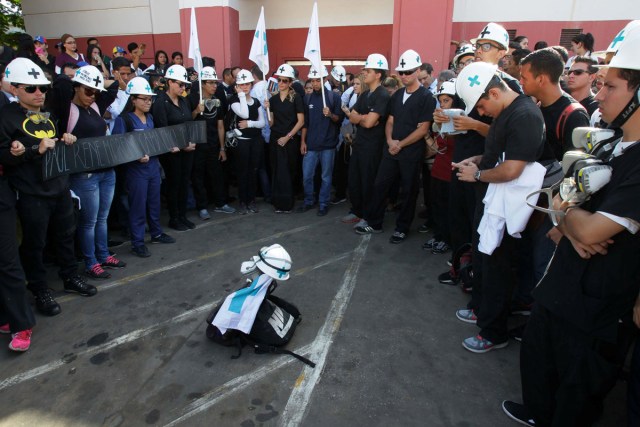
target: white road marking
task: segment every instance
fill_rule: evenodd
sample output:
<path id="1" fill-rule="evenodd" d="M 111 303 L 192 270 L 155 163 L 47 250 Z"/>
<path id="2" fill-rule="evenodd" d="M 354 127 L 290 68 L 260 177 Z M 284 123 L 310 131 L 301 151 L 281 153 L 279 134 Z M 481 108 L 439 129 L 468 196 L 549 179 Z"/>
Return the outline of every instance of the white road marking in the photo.
<path id="1" fill-rule="evenodd" d="M 371 235 L 366 235 L 355 250 L 355 256 L 344 275 L 342 283 L 340 287 L 323 325 L 314 341 L 308 358 L 316 363 L 316 367 L 312 368 L 305 365 L 298 379 L 280 418 L 280 425 L 285 427 L 302 425 L 313 390 L 319 381 L 326 362 L 326 358 L 336 335 L 339 329 L 356 283 L 357 274 L 366 252 Z"/>

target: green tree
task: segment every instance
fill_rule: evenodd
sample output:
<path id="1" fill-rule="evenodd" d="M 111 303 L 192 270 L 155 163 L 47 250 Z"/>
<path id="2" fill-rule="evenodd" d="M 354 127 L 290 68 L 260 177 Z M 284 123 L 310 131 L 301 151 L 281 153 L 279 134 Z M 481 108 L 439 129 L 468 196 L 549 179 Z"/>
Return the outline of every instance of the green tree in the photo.
<path id="1" fill-rule="evenodd" d="M 14 46 L 15 48 L 17 40 L 17 35 L 15 32 L 10 34 L 6 33 L 12 28 L 15 27 L 24 30 L 24 21 L 22 11 L 21 0 L 0 0 L 0 44 Z"/>

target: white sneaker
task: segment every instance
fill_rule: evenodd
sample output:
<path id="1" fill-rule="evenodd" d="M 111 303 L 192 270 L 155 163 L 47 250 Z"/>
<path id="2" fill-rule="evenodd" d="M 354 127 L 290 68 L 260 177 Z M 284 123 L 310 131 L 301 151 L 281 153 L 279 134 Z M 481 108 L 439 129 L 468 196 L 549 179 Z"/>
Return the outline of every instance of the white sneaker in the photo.
<path id="1" fill-rule="evenodd" d="M 360 219 L 360 221 L 353 226 L 354 229 L 358 227 L 364 227 L 368 226 L 368 224 L 366 220 L 362 219 Z"/>
<path id="2" fill-rule="evenodd" d="M 211 217 L 207 209 L 203 209 L 199 211 L 199 218 L 202 220 L 209 220 Z"/>
<path id="3" fill-rule="evenodd" d="M 227 204 L 226 204 L 221 207 L 216 207 L 214 210 L 214 212 L 221 213 L 231 214 L 236 212 L 236 209 L 232 207 Z"/>

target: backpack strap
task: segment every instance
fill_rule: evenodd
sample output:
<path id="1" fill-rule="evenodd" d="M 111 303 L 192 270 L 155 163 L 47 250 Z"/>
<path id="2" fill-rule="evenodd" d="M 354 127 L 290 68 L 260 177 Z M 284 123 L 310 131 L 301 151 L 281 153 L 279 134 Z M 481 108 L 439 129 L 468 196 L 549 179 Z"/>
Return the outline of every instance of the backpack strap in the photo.
<path id="1" fill-rule="evenodd" d="M 70 107 L 69 116 L 67 124 L 67 131 L 68 133 L 72 133 L 78 121 L 79 117 L 79 110 L 76 104 L 72 103 L 71 103 Z"/>
<path id="2" fill-rule="evenodd" d="M 130 132 L 134 131 L 134 125 L 133 121 L 129 115 L 129 113 L 124 113 L 120 115 L 125 125 L 125 128 L 126 132 Z"/>
<path id="3" fill-rule="evenodd" d="M 556 138 L 562 142 L 564 135 L 566 122 L 572 113 L 577 110 L 581 110 L 586 111 L 586 109 L 578 102 L 572 102 L 564 109 L 559 118 L 556 127 Z"/>
<path id="4" fill-rule="evenodd" d="M 275 353 L 273 354 L 287 354 L 294 357 L 299 360 L 311 367 L 315 368 L 316 364 L 303 356 L 289 350 L 272 346 L 257 343 L 253 343 L 255 354 Z"/>

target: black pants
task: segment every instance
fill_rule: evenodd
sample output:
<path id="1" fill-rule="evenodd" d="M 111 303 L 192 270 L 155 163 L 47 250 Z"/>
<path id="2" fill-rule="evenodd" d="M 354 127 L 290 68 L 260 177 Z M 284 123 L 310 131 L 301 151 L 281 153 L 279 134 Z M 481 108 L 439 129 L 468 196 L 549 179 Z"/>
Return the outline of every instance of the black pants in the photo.
<path id="1" fill-rule="evenodd" d="M 181 150 L 177 153 L 168 153 L 159 157 L 165 173 L 165 181 L 166 195 L 170 219 L 175 220 L 180 217 L 186 216 L 187 206 L 188 189 L 194 158 L 194 151 L 189 152 Z"/>
<path id="2" fill-rule="evenodd" d="M 456 174 L 457 171 L 453 171 L 449 186 L 449 206 L 448 210 L 449 226 L 451 237 L 450 245 L 454 251 L 464 244 L 472 242 L 472 228 L 474 220 L 474 215 L 476 207 L 476 198 L 473 184 L 459 181 Z"/>
<path id="3" fill-rule="evenodd" d="M 197 144 L 194 156 L 191 179 L 197 210 L 207 209 L 208 201 L 208 189 L 212 190 L 213 199 L 215 206 L 220 207 L 225 204 L 224 189 L 224 178 L 222 162 L 219 160 L 220 148 L 218 144 Z"/>
<path id="4" fill-rule="evenodd" d="M 434 230 L 434 237 L 439 241 L 445 241 L 448 245 L 451 241 L 449 223 L 449 182 L 431 176 L 430 183 L 430 202 L 431 200 L 430 216 L 433 220 Z"/>
<path id="5" fill-rule="evenodd" d="M 344 141 L 340 146 L 335 156 L 333 173 L 332 182 L 335 189 L 335 199 L 339 200 L 346 198 L 348 185 L 349 173 L 349 168 L 351 153 L 350 147 Z"/>
<path id="6" fill-rule="evenodd" d="M 354 146 L 349 163 L 349 177 L 348 182 L 349 192 L 349 196 L 352 207 L 351 212 L 359 218 L 363 217 L 366 206 L 370 205 L 372 201 L 374 192 L 374 184 L 382 156 L 382 151 L 377 149 L 369 150 Z"/>
<path id="7" fill-rule="evenodd" d="M 58 197 L 54 198 L 32 196 L 20 192 L 17 204 L 18 215 L 21 222 L 23 234 L 23 240 L 19 250 L 22 264 L 28 283 L 28 289 L 34 293 L 47 287 L 46 277 L 47 271 L 43 261 L 43 254 L 49 225 L 53 226 L 54 238 L 53 243 L 58 260 L 60 278 L 67 279 L 77 274 L 77 262 L 75 257 L 74 248 L 75 221 L 73 205 L 69 191 L 66 191 Z"/>
<path id="8" fill-rule="evenodd" d="M 592 338 L 574 325 L 555 315 L 536 302 L 524 333 L 520 355 L 520 369 L 524 404 L 534 418 L 537 426 L 552 426 L 563 427 L 592 425 L 601 413 L 603 398 L 615 383 L 619 367 L 614 361 L 619 356 L 616 344 L 608 343 Z"/>
<path id="9" fill-rule="evenodd" d="M 26 298 L 25 277 L 19 260 L 16 230 L 16 213 L 13 207 L 15 203 L 15 194 L 10 189 L 4 178 L 0 183 L 0 197 L 2 198 L 0 212 L 0 326 L 9 323 L 12 333 L 30 329 L 35 325 L 35 318 L 31 307 Z"/>
<path id="10" fill-rule="evenodd" d="M 482 201 L 488 188 L 488 184 L 482 183 L 468 183 L 474 194 L 474 198 L 477 202 L 474 209 L 471 231 L 472 254 L 473 274 L 473 290 L 471 298 L 466 307 L 478 312 L 482 298 L 483 273 L 482 262 L 483 254 L 478 250 L 479 238 L 478 228 L 484 211 L 484 205 Z"/>
<path id="11" fill-rule="evenodd" d="M 631 362 L 631 374 L 628 383 L 627 402 L 628 400 L 628 427 L 640 427 L 640 334 L 636 334 L 636 339 Z"/>
<path id="12" fill-rule="evenodd" d="M 236 161 L 236 170 L 238 182 L 238 190 L 240 203 L 248 204 L 254 201 L 256 193 L 257 173 L 258 169 L 262 163 L 263 153 L 263 147 L 262 136 L 251 139 L 238 139 L 238 143 L 235 149 Z"/>
<path id="13" fill-rule="evenodd" d="M 421 171 L 421 177 L 423 193 L 423 197 L 425 209 L 427 214 L 427 218 L 426 223 L 431 227 L 435 227 L 435 216 L 432 197 L 431 192 L 431 183 L 432 181 L 430 168 L 433 164 L 433 158 L 430 158 L 430 160 L 428 163 L 423 160 Z"/>
<path id="14" fill-rule="evenodd" d="M 290 139 L 284 146 L 280 146 L 276 140 L 286 135 L 271 131 L 270 142 L 268 145 L 270 152 L 269 157 L 271 176 L 272 190 L 271 188 L 272 203 L 276 209 L 287 210 L 291 210 L 294 203 L 295 179 L 298 172 L 300 155 L 300 141 L 297 135 Z M 282 170 L 284 168 L 286 172 Z"/>
<path id="15" fill-rule="evenodd" d="M 419 190 L 419 176 L 422 164 L 422 159 L 419 155 L 417 159 L 407 160 L 400 160 L 386 156 L 383 156 L 379 166 L 374 185 L 373 196 L 369 205 L 365 207 L 365 213 L 364 217 L 370 225 L 377 228 L 382 226 L 386 206 L 386 198 L 391 186 L 398 177 L 400 178 L 400 185 L 406 197 L 398 214 L 396 222 L 396 231 L 407 233 L 409 230 L 414 217 L 417 198 Z"/>

